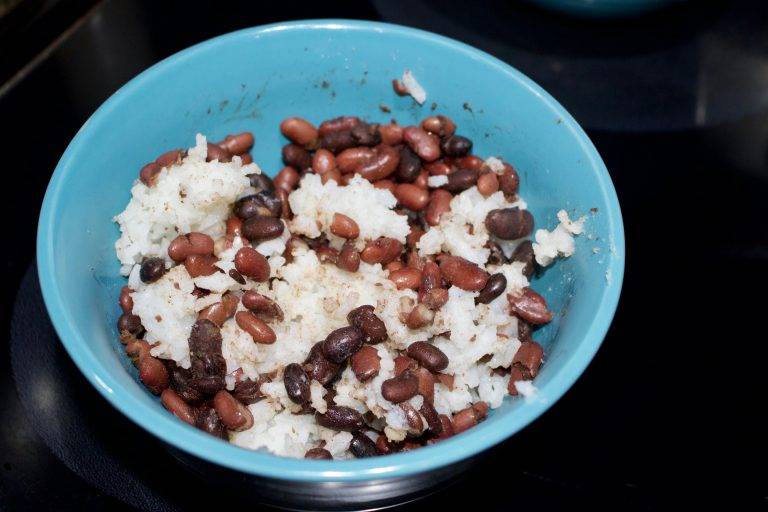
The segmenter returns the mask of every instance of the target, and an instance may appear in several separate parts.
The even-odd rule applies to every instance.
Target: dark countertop
[[[621,302],[613,326],[595,360],[574,387],[540,419],[492,451],[481,466],[452,487],[402,510],[435,509],[465,502],[491,511],[522,508],[643,510],[721,503],[736,511],[767,506],[765,464],[765,336],[758,328],[767,301],[768,267],[768,4],[761,1],[695,2],[635,20],[611,23],[569,19],[511,1],[440,2],[436,0],[327,2],[306,5],[224,1],[200,5],[177,1],[62,2],[53,7],[57,18],[20,31],[18,38],[0,28],[1,55],[17,46],[25,58],[0,66],[0,80],[16,76],[0,91],[5,189],[2,211],[7,220],[2,265],[7,280],[2,291],[0,382],[0,510],[184,510],[207,503],[235,507],[240,496],[217,497],[216,490],[190,477],[156,440],[111,408],[83,379],[53,334],[40,299],[33,262],[37,216],[48,179],[62,152],[83,122],[111,93],[147,66],[191,44],[239,28],[294,18],[344,17],[383,20],[433,30],[487,50],[522,70],[552,93],[583,124],[611,171],[623,210],[627,243],[626,273]],[[48,48],[21,44],[31,31],[57,42]]]

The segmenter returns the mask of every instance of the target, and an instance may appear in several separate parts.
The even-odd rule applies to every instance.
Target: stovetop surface
[[[483,464],[448,489],[401,510],[454,508],[461,502],[488,510],[539,509],[578,509],[645,510],[726,502],[733,511],[767,506],[765,459],[765,335],[759,323],[765,315],[768,263],[768,6],[763,1],[696,2],[634,20],[605,23],[567,18],[512,1],[442,2],[437,0],[318,2],[306,5],[224,0],[208,4],[118,0],[91,2],[63,0],[56,5],[58,21],[31,27],[55,43],[42,49],[20,45],[18,51],[30,53],[18,68],[0,66],[5,85],[0,101],[5,196],[0,204],[8,224],[4,226],[0,377],[0,510],[125,510],[170,511],[239,505],[243,496],[218,494],[215,486],[184,471],[160,443],[109,406],[85,381],[58,342],[42,305],[34,262],[34,241],[40,204],[52,170],[77,129],[112,92],[149,65],[194,43],[239,28],[295,18],[357,18],[388,21],[435,31],[485,49],[520,69],[551,92],[585,127],[611,172],[623,210],[627,242],[626,274],[621,302],[609,335],[592,364],[572,389],[540,419],[492,451]]]

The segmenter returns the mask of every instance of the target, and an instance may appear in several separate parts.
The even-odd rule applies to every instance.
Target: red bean
[[[225,390],[221,390],[214,396],[213,403],[214,407],[223,424],[230,430],[237,431],[245,431],[253,426],[254,420],[251,411],[244,405],[235,399],[230,393]]]
[[[239,303],[239,299],[237,295],[231,293],[227,293],[222,296],[222,301],[217,303],[212,304],[199,312],[198,315],[198,319],[206,319],[221,327],[227,319],[232,318],[235,314]]]
[[[498,177],[501,190],[502,190],[507,198],[512,198],[517,192],[519,188],[519,176],[515,169],[511,165],[504,163],[505,170]]]
[[[397,185],[394,194],[400,204],[413,211],[421,211],[427,206],[430,200],[430,196],[429,191],[418,187],[409,183],[404,183]]]
[[[394,146],[401,144],[403,140],[403,128],[395,123],[390,124],[383,124],[378,126],[378,130],[383,144]]]
[[[239,273],[252,279],[259,282],[268,281],[270,274],[270,268],[269,263],[265,257],[257,251],[251,247],[246,246],[239,249],[235,255],[234,260],[235,267]]]
[[[306,149],[299,145],[293,144],[286,144],[282,150],[282,159],[285,165],[300,171],[305,171],[311,168],[312,158],[310,154]]]
[[[358,237],[360,232],[358,224],[351,218],[345,215],[338,213],[334,213],[332,222],[330,228],[331,233],[346,239],[354,239]]]
[[[384,265],[394,260],[399,257],[403,249],[403,245],[397,240],[392,238],[382,237],[367,243],[360,255],[363,261],[370,264],[380,263]]]
[[[401,355],[394,358],[394,372],[397,377],[399,375],[408,369],[414,371],[419,367],[416,361],[407,356]]]
[[[119,304],[123,312],[128,314],[132,313],[133,305],[133,300],[130,294],[134,291],[128,286],[126,285],[121,288],[119,299]]]
[[[283,135],[294,143],[303,146],[309,145],[318,138],[318,131],[310,122],[298,117],[291,117],[282,121],[280,125],[280,130]]]
[[[527,286],[520,295],[506,294],[510,305],[510,312],[531,324],[535,325],[539,325],[547,323],[551,321],[553,317],[553,313],[548,309],[546,301],[543,297]]]
[[[400,150],[400,158],[397,171],[397,177],[403,182],[413,182],[418,176],[421,170],[421,161],[418,156],[407,146],[403,146]]]
[[[350,241],[346,241],[343,245],[341,250],[338,255],[336,265],[343,270],[350,272],[357,272],[360,265],[360,254],[357,250],[354,243]]]
[[[305,459],[326,460],[332,460],[333,458],[331,453],[327,450],[319,447],[315,447],[310,449],[306,452],[304,457]]]
[[[233,155],[242,155],[248,151],[253,146],[254,138],[251,132],[244,132],[234,135],[227,135],[224,140],[216,144]]]
[[[418,368],[415,372],[418,382],[418,394],[422,395],[425,401],[432,402],[434,398],[434,392],[435,378],[431,372],[425,368]]]
[[[276,335],[269,325],[249,311],[241,311],[235,314],[235,318],[236,322],[240,328],[250,334],[255,343],[264,344],[273,344],[276,340]]]
[[[290,166],[286,166],[278,172],[273,181],[274,186],[278,189],[282,189],[289,193],[293,191],[300,179],[300,175],[296,169]]]
[[[318,131],[320,136],[341,131],[349,131],[356,126],[361,123],[360,119],[358,117],[350,116],[343,116],[324,121],[320,125]]]
[[[336,159],[332,152],[325,149],[319,149],[313,154],[312,165],[312,169],[318,174],[323,175],[336,169]]]
[[[274,319],[281,323],[284,319],[284,313],[277,303],[273,300],[252,290],[250,290],[243,293],[241,301],[243,306],[255,314],[262,319],[266,321]]]
[[[174,149],[166,152],[157,157],[155,161],[157,164],[164,168],[180,163],[182,158],[184,157],[184,150],[180,149]]]
[[[421,128],[440,137],[449,137],[455,133],[455,125],[451,119],[443,115],[438,115],[436,116],[430,116],[424,119],[421,124]]]
[[[157,175],[161,172],[162,168],[160,165],[155,162],[147,163],[140,171],[139,176],[140,181],[148,187],[152,187],[157,179]]]
[[[205,234],[196,232],[192,232],[185,235],[181,235],[172,240],[168,248],[168,254],[171,259],[176,262],[183,262],[190,254],[205,255],[212,254],[214,250],[214,242],[212,238]]]
[[[544,352],[541,345],[534,341],[527,341],[521,344],[512,361],[513,365],[519,365],[527,369],[531,378],[536,377],[539,368],[542,362]]]
[[[355,375],[360,382],[365,382],[375,377],[379,373],[380,367],[380,357],[377,350],[372,345],[363,345],[351,358],[351,367]]]
[[[483,289],[487,283],[489,277],[488,273],[477,265],[463,258],[455,256],[443,256],[440,262],[440,269],[443,276],[452,284],[457,287],[467,291],[479,291]]]
[[[150,356],[140,359],[138,367],[140,380],[153,394],[159,394],[169,386],[169,379],[168,372],[164,364],[159,360]]]
[[[160,398],[163,406],[181,420],[191,425],[195,425],[195,415],[192,408],[174,391],[169,388],[167,388],[162,391]]]
[[[430,201],[426,210],[424,218],[430,226],[436,226],[439,224],[440,218],[443,214],[450,211],[450,205],[453,195],[448,191],[440,189],[437,189],[431,192]]]
[[[495,173],[490,172],[479,176],[477,180],[477,186],[478,190],[483,196],[487,197],[491,195],[499,190],[499,182],[497,177]]]
[[[421,433],[424,427],[423,422],[420,415],[413,406],[406,402],[404,403],[400,403],[399,406],[404,413],[408,424],[409,425],[408,432],[413,435],[417,435]]]
[[[488,405],[484,402],[479,402],[467,408],[460,411],[453,416],[452,423],[454,434],[458,434],[476,425],[486,417]]]
[[[423,169],[427,170],[430,176],[437,176],[442,175],[447,176],[453,172],[449,165],[442,161],[437,161],[425,165]]]
[[[284,224],[280,219],[272,217],[265,217],[257,216],[246,219],[243,223],[242,230],[243,235],[249,240],[255,243],[276,238],[281,236],[285,228]]]
[[[460,192],[468,189],[476,184],[479,176],[478,171],[470,169],[461,169],[452,173],[448,177],[448,182],[444,187],[444,189],[454,193]]]
[[[483,160],[475,155],[466,155],[468,156],[461,157],[455,160],[455,164],[457,168],[462,169],[473,169],[479,171],[483,168],[484,164]]]
[[[219,271],[219,269],[214,265],[219,261],[216,257],[210,254],[206,255],[190,254],[184,261],[184,265],[191,278],[203,276],[209,276]]]
[[[430,401],[425,400],[419,410],[426,420],[429,432],[435,435],[441,435],[444,431],[442,421],[441,423],[440,417],[436,410]]]
[[[242,220],[235,216],[231,216],[226,221],[226,232],[228,236],[242,236]]]
[[[435,288],[424,294],[421,300],[425,307],[433,311],[439,310],[442,306],[446,304],[449,299],[449,293],[447,289],[441,288]]]
[[[421,281],[421,272],[413,268],[407,267],[389,273],[388,277],[396,286],[398,290],[407,289],[411,289],[415,290],[419,288]]]
[[[217,145],[209,142],[207,145],[207,154],[206,161],[209,162],[213,161],[226,162],[231,162],[232,155],[228,151]]]
[[[489,232],[500,239],[509,240],[515,240],[529,235],[533,229],[533,216],[526,210],[522,210],[516,207],[511,208],[495,209],[490,211],[487,215],[485,221],[485,225]]]
[[[440,150],[438,138],[428,133],[419,127],[414,126],[410,126],[403,129],[403,136],[404,140],[409,146],[423,161],[428,162],[436,160],[440,157]]]
[[[383,179],[377,181],[373,183],[374,188],[381,189],[385,189],[389,191],[394,194],[397,184],[392,181],[388,179]]]
[[[523,381],[527,381],[531,380],[531,376],[527,369],[523,368],[519,366],[513,366],[510,370],[510,379],[508,385],[508,394],[516,397],[519,393],[515,384],[515,382]]]

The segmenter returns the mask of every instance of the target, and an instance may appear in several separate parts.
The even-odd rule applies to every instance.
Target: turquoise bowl
[[[556,10],[578,16],[600,18],[609,18],[630,17],[650,12],[668,5],[682,2],[684,0],[527,0],[543,7]]]
[[[366,483],[386,484],[454,467],[513,435],[543,413],[565,393],[589,364],[607,332],[619,300],[624,264],[624,238],[620,207],[608,173],[594,146],[575,120],[545,91],[512,67],[474,48],[434,34],[400,26],[361,21],[325,20],[292,22],[252,28],[221,36],[173,55],[137,76],[106,101],[81,128],[60,160],[47,189],[39,221],[37,255],[41,287],[53,325],[70,356],[94,387],[123,414],[191,460],[207,461],[206,467],[226,468],[261,482],[364,488]],[[299,114],[315,122],[343,114],[361,115],[374,122],[397,118],[401,124],[412,124],[432,113],[433,102],[437,112],[452,117],[462,134],[474,140],[477,155],[498,155],[513,163],[520,172],[522,192],[540,227],[555,227],[557,210],[564,208],[574,217],[587,215],[586,234],[577,239],[577,254],[550,267],[535,283],[559,316],[536,335],[546,350],[546,361],[535,383],[539,390],[535,400],[508,399],[481,424],[467,432],[430,447],[391,456],[345,461],[291,460],[233,446],[182,423],[162,408],[157,398],[145,390],[119,344],[115,325],[118,315],[117,297],[124,280],[119,275],[113,246],[120,233],[111,218],[127,205],[131,185],[142,165],[169,148],[192,146],[198,131],[217,141],[228,134],[248,130],[255,134],[254,160],[270,175],[280,169],[280,149],[284,142],[277,127],[282,118]],[[411,70],[429,94],[425,106],[393,93],[391,81],[406,69]],[[397,485],[387,499],[397,499]],[[387,105],[392,112],[384,114],[379,106]]]

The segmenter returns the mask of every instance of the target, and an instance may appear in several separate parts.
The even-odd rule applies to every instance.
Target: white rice
[[[402,76],[402,83],[409,95],[411,95],[417,103],[422,104],[426,101],[427,93],[421,85],[416,79],[410,70],[405,70]]]
[[[433,404],[439,413],[450,415],[481,399],[494,408],[500,406],[507,393],[510,378],[492,373],[493,368],[509,367],[519,347],[516,318],[509,315],[506,296],[529,285],[521,263],[489,265],[486,244],[491,238],[483,223],[489,210],[514,206],[526,208],[524,201],[508,202],[501,191],[484,198],[475,186],[454,197],[439,225],[429,229],[417,245],[420,256],[447,252],[470,260],[494,273],[504,273],[508,288],[489,304],[474,305],[476,294],[451,286],[448,301],[436,314],[432,325],[415,331],[406,327],[399,318],[415,304],[418,296],[411,290],[397,290],[380,265],[361,264],[358,272],[350,273],[329,264],[321,264],[313,250],[297,245],[288,264],[283,254],[291,232],[315,238],[325,234],[336,248],[344,241],[330,232],[334,212],[352,217],[360,228],[359,244],[382,236],[404,241],[410,229],[406,218],[392,211],[398,202],[388,190],[378,189],[358,175],[344,188],[332,180],[323,185],[318,175],[306,174],[288,200],[294,215],[281,237],[255,246],[269,260],[273,282],[239,284],[227,274],[244,240],[235,236],[230,247],[216,246],[221,272],[192,279],[183,265],[174,266],[159,280],[149,285],[140,282],[137,263],[147,256],[166,256],[168,243],[179,234],[197,230],[218,238],[224,234],[231,203],[250,190],[247,173],[260,172],[254,164],[205,162],[205,137],[197,136],[197,143],[181,164],[162,171],[151,189],[137,181],[126,210],[114,218],[123,233],[115,248],[133,292],[134,313],[140,316],[154,356],[174,360],[183,367],[190,367],[188,337],[199,310],[219,301],[225,292],[253,289],[275,300],[283,310],[285,321],[271,324],[277,339],[272,345],[257,344],[230,318],[221,327],[228,390],[233,388],[236,373],[255,380],[266,373],[275,377],[260,388],[267,398],[250,406],[255,425],[247,431],[230,433],[231,442],[250,449],[266,449],[281,456],[302,457],[308,449],[322,444],[336,458],[349,458],[350,434],[323,428],[289,399],[281,375],[285,365],[304,361],[312,346],[332,331],[346,325],[349,310],[370,303],[387,327],[389,339],[375,347],[380,358],[380,371],[373,379],[362,384],[348,366],[336,384],[334,403],[369,413],[391,441],[404,440],[409,426],[402,408],[386,400],[381,393],[381,383],[394,376],[394,358],[415,341],[432,340],[450,359],[445,373],[455,376],[452,390],[436,382]],[[573,236],[582,233],[584,218],[572,222],[563,210],[558,215],[559,225],[552,231],[541,229],[535,233],[534,251],[538,262],[547,266],[554,258],[569,256],[574,250]],[[310,405],[322,414],[327,409],[326,388],[312,380]],[[516,382],[519,393],[529,399],[536,391],[530,382]],[[503,171],[501,160],[490,158],[485,163],[495,172]],[[408,402],[417,410],[422,406],[423,397],[417,395]],[[198,299],[192,293],[195,286],[212,292]],[[430,186],[442,186],[447,177],[431,177]],[[495,240],[508,252],[520,241],[506,242]]]

